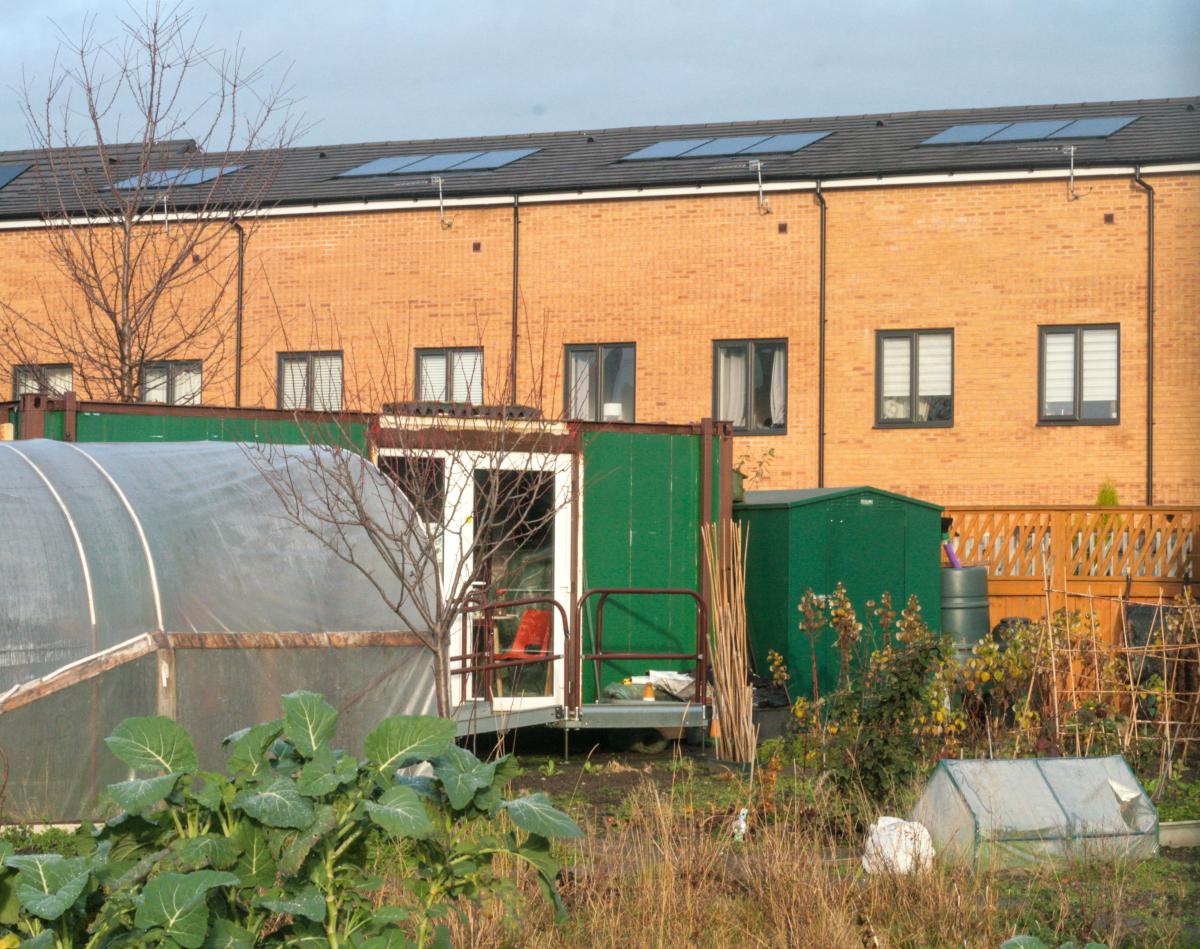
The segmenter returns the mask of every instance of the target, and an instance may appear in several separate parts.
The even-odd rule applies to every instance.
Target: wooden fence
[[[1168,602],[1187,586],[1200,584],[1200,507],[1035,507],[1017,508],[973,506],[947,509],[944,514],[953,520],[949,537],[963,565],[987,565],[989,572],[989,601],[992,626],[1005,617],[1039,618],[1058,608],[1092,610],[1103,636],[1111,642],[1121,641],[1126,604]]]

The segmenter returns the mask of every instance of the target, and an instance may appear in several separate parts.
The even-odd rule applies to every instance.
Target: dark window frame
[[[790,352],[789,339],[785,337],[761,337],[757,338],[736,338],[714,339],[712,345],[712,397],[713,417],[720,420],[720,378],[718,356],[723,347],[745,346],[747,355],[746,403],[748,419],[753,415],[753,383],[754,347],[760,345],[782,345],[784,354],[784,378],[785,424],[777,428],[756,428],[752,426],[733,426],[734,434],[753,436],[783,436],[787,434],[791,416],[789,391],[790,375],[789,368]]]
[[[476,403],[458,402],[449,397],[451,386],[450,355],[454,354],[478,353],[480,373],[479,382],[480,400],[479,405],[486,404],[486,394],[484,385],[485,373],[485,354],[483,346],[450,346],[448,347],[418,347],[414,349],[415,359],[414,374],[414,400],[419,401],[431,401],[452,404],[470,405]],[[446,399],[422,400],[421,359],[425,355],[444,355],[446,359]]]
[[[634,380],[632,406],[632,421],[636,421],[637,415],[637,346],[635,341],[621,342],[564,344],[563,412],[564,418],[574,419],[571,413],[571,381],[569,369],[570,365],[569,360],[573,352],[595,352],[597,361],[597,385],[595,394],[594,413],[593,421],[602,422],[600,407],[603,402],[603,382],[604,378],[603,353],[605,349],[631,348],[633,352],[633,374]]]
[[[1039,426],[1119,425],[1121,420],[1121,328],[1119,323],[1078,324],[1039,324],[1038,329],[1037,345],[1038,357],[1037,416]],[[1082,419],[1083,354],[1082,337],[1087,330],[1115,330],[1117,335],[1116,396],[1116,417],[1109,419]],[[1073,393],[1074,414],[1070,416],[1047,416],[1043,414],[1045,402],[1045,336],[1054,334],[1065,335],[1072,332],[1075,337]]]
[[[11,373],[11,385],[14,401],[19,400],[20,396],[18,389],[18,373],[33,373],[37,376],[38,388],[36,394],[44,396],[51,396],[64,394],[51,391],[47,379],[47,373],[52,370],[69,370],[71,374],[71,387],[67,391],[74,390],[74,376],[73,363],[22,364],[13,365]]]
[[[277,409],[288,411],[314,411],[314,384],[313,361],[316,356],[337,356],[341,364],[341,388],[339,394],[340,411],[344,409],[345,363],[343,350],[320,350],[316,351],[290,351],[277,353]],[[297,361],[302,357],[306,359],[305,406],[284,410],[283,401],[283,385],[284,379],[283,368],[286,361]]]
[[[184,359],[182,360],[157,360],[143,364],[141,374],[140,395],[142,402],[146,402],[146,370],[163,367],[167,370],[166,400],[161,403],[151,403],[172,406],[181,404],[176,399],[176,394],[175,390],[178,373],[186,367],[193,367],[200,375],[200,386],[197,400],[186,405],[203,405],[203,360]]]
[[[875,429],[953,428],[955,419],[955,353],[956,345],[954,329],[949,327],[920,328],[876,331],[875,362],[875,394],[874,405]],[[950,335],[950,418],[945,420],[920,420],[916,418],[918,399],[917,390],[919,378],[919,337],[923,335],[946,335]],[[910,340],[910,419],[888,419],[883,417],[882,409],[883,397],[882,389],[883,377],[883,344],[886,339],[904,338]]]

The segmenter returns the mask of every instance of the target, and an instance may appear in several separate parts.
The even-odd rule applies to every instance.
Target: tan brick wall
[[[828,191],[827,484],[869,483],[948,503],[1088,503],[1104,480],[1113,480],[1124,503],[1141,503],[1145,495],[1145,195],[1127,179],[1081,179],[1078,200],[1069,200],[1065,180]],[[521,210],[519,397],[561,412],[563,343],[636,342],[638,421],[690,421],[712,412],[712,340],[783,336],[789,340],[789,422],[786,436],[740,439],[735,453],[753,458],[774,449],[764,487],[812,486],[817,478],[818,209],[812,193],[770,195],[771,214],[760,213],[755,195],[524,205]],[[430,210],[270,218],[253,234],[247,275],[245,403],[273,406],[278,350],[345,349],[348,401],[367,407],[411,393],[411,352],[417,346],[485,345],[487,392],[498,396],[507,378],[512,281],[512,208],[453,209],[449,228]],[[1158,176],[1156,363],[1156,502],[1200,503],[1200,177]],[[1037,326],[1047,324],[1111,322],[1121,324],[1121,422],[1114,426],[1037,426]],[[875,330],[935,327],[955,329],[955,422],[950,429],[879,430],[874,427]],[[28,237],[0,234],[0,288],[29,284],[31,269],[52,280],[27,253],[16,265],[8,248],[28,248]],[[231,393],[209,389],[205,401],[228,401]]]

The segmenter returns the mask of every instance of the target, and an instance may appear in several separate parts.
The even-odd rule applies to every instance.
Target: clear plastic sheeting
[[[147,631],[238,632],[410,631],[421,628],[415,613],[398,617],[364,576],[312,535],[289,520],[262,468],[292,458],[295,490],[311,492],[321,487],[303,474],[310,447],[259,449],[215,442],[71,444],[45,440],[0,443],[0,692]],[[373,553],[365,534],[356,549],[370,568]],[[380,559],[375,573],[386,589],[390,573]],[[384,477],[364,461],[364,477]],[[379,495],[380,504],[394,496],[384,488]]]
[[[1123,757],[1003,760],[943,760],[937,766],[911,816],[929,829],[938,856],[950,863],[1001,866],[1020,866],[1050,860],[1107,860],[1153,856],[1158,850],[1158,813]]]
[[[203,767],[223,768],[222,739],[236,729],[280,716],[280,695],[299,689],[321,692],[340,712],[336,743],[359,755],[364,737],[387,715],[434,712],[435,692],[432,653],[422,646],[416,609],[392,610],[369,579],[318,538],[290,520],[264,469],[288,464],[290,489],[307,495],[329,488],[311,475],[313,449],[241,446],[225,443],[73,444],[33,440],[0,444],[0,766],[7,766],[0,822],[61,822],[103,816],[105,787],[131,776],[102,741],[124,718],[156,714],[173,715],[192,735]],[[364,532],[348,537],[358,561],[400,602],[399,586]],[[403,503],[381,481],[379,492],[363,491],[368,504]],[[383,479],[376,468],[356,457],[363,479]]]

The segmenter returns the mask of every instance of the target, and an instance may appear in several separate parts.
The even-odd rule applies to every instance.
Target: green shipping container
[[[866,603],[889,591],[896,611],[902,609],[910,595],[915,595],[931,628],[940,629],[940,523],[941,509],[938,505],[869,487],[748,492],[743,502],[734,503],[734,516],[748,532],[747,610],[753,662],[759,675],[769,676],[768,651],[773,650],[784,656],[791,678],[791,697],[812,696],[813,643],[799,629],[798,605],[806,590],[831,595],[839,581],[843,584],[867,633],[871,617]],[[815,655],[820,692],[825,695],[835,687],[840,663],[832,631],[826,629],[816,638]]]
[[[719,511],[719,439],[711,438],[712,469],[708,478],[701,477],[704,436],[682,431],[678,434],[649,433],[632,429],[587,431],[582,434],[583,467],[582,516],[582,589],[609,587],[701,589],[703,485],[712,491],[710,511]],[[696,607],[689,597],[659,595],[612,596],[604,608],[603,647],[606,652],[692,653],[696,647]],[[583,664],[581,685],[584,703],[595,701],[604,687],[631,675],[644,675],[648,669],[694,671],[693,661],[637,659]],[[594,652],[596,611],[593,598],[583,614],[582,642],[584,653]]]

